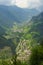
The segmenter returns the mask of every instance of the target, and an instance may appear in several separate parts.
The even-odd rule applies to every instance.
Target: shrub
[[[40,44],[40,46],[35,46],[37,47],[32,48],[32,52],[30,56],[30,59],[29,64],[32,65],[42,65],[43,63],[43,48]]]

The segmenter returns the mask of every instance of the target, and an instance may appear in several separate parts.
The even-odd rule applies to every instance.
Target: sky
[[[7,6],[12,5],[16,5],[22,8],[28,8],[26,7],[33,8],[37,8],[41,6],[43,6],[43,0],[0,0],[0,5],[9,5]]]

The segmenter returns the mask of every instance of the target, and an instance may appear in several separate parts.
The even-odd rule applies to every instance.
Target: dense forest
[[[23,11],[21,9],[19,11],[22,11],[22,13],[24,13],[24,11],[25,11],[26,14],[24,14],[24,18],[23,18],[23,14],[21,14],[22,16],[21,16],[22,18],[19,19],[19,18],[16,17],[15,19],[14,18],[15,16],[14,15],[16,15],[16,13],[17,13],[17,15],[19,15],[20,18],[20,13],[18,14],[17,11],[15,11],[16,13],[14,13],[14,9],[13,12],[12,12],[11,8],[13,9],[12,7],[10,7],[7,9],[6,10],[8,10],[8,11],[5,12],[5,9],[6,7],[0,6],[0,8],[1,10],[0,10],[0,65],[43,65],[43,12],[42,12],[39,14],[38,11],[35,10],[35,12],[34,13],[32,11],[31,14],[29,16],[26,15],[31,12],[26,13],[26,12],[30,10],[26,10],[26,11],[24,10]],[[10,11],[10,13],[9,13],[9,8],[10,8],[11,11]],[[15,6],[16,10],[18,9]],[[4,17],[6,17],[4,21]],[[4,8],[4,11],[3,11],[3,8]],[[29,20],[26,22],[26,20]],[[2,12],[4,12],[4,14]],[[13,15],[13,13],[15,14]],[[37,13],[37,15],[35,13]],[[3,16],[5,14],[5,16]],[[33,15],[31,16],[31,14]],[[7,16],[9,16],[8,18]],[[22,20],[22,23],[21,23]],[[7,12],[7,14],[6,13]],[[28,17],[26,18],[26,17]],[[16,18],[18,18],[16,19]],[[22,19],[20,20],[20,19]],[[2,8],[3,7],[3,8]],[[33,10],[32,10],[33,11]],[[33,13],[33,14],[32,14]],[[33,14],[34,14],[34,15]],[[10,16],[9,15],[10,15]],[[29,17],[30,16],[30,17]],[[30,18],[30,19],[29,18]],[[24,21],[24,22],[23,21]],[[13,23],[12,22],[13,22]],[[18,23],[17,23],[18,22]]]

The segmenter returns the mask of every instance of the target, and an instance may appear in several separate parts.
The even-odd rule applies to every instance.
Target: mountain
[[[18,48],[23,48],[24,52],[29,51],[27,49],[29,49],[29,46],[28,45],[29,45],[29,41],[33,40],[33,37],[35,39],[42,35],[41,34],[43,34],[42,32],[42,30],[38,29],[41,28],[41,26],[42,26],[43,29],[43,24],[42,25],[40,25],[42,22],[41,21],[43,21],[43,14],[38,15],[39,11],[37,11],[36,9],[23,9],[16,6],[2,6],[2,5],[0,5],[0,40],[1,42],[0,42],[0,50],[2,51],[0,52],[0,58],[3,58],[4,57],[5,58],[5,56],[8,57],[10,55],[10,57],[16,53],[16,48],[19,49],[20,51],[23,51],[21,49]],[[16,25],[20,23],[24,22],[24,23],[22,27],[21,25]],[[21,46],[22,42],[24,43],[23,47]],[[26,46],[26,51],[24,50]],[[25,25],[25,22],[26,22],[26,25]],[[39,32],[37,30],[40,30]],[[17,50],[18,53],[19,51]],[[38,16],[36,16],[37,14]],[[33,15],[34,17],[32,17]],[[21,45],[19,46],[19,44]],[[36,31],[37,31],[37,34]],[[39,19],[41,19],[39,20]],[[15,23],[15,22],[17,22]],[[18,23],[16,24],[16,23]],[[11,27],[13,27],[11,28]],[[38,37],[37,36],[38,35]],[[22,53],[20,52],[22,54]],[[7,54],[5,55],[5,54]],[[32,19],[31,18],[32,18]],[[30,19],[31,19],[31,20]],[[30,20],[30,21],[29,20]],[[37,24],[36,24],[37,23]],[[39,27],[38,26],[39,26]],[[41,37],[40,37],[41,38]],[[31,39],[32,38],[32,39]],[[26,43],[25,43],[26,42]],[[18,47],[19,46],[19,47]],[[27,54],[28,54],[28,53]],[[24,56],[25,56],[25,55]]]
[[[36,21],[35,20],[39,21],[43,21],[43,12],[42,12],[37,16],[32,17],[32,21]]]
[[[37,40],[35,41],[41,42],[39,41],[43,39],[43,13],[42,11],[39,15],[32,17],[33,18],[29,21],[31,22],[28,22],[27,26],[25,26],[27,30],[26,36],[25,34],[26,39],[30,39],[28,38],[32,39],[30,38]],[[30,37],[29,38],[29,36],[30,36]]]
[[[43,45],[43,12],[38,15],[31,18],[33,19],[29,20],[31,21],[29,22],[22,27],[23,29],[21,33],[22,33],[21,39],[19,44],[18,45],[16,49],[18,51],[16,51],[18,55],[19,53],[18,58],[21,60],[25,60],[29,59],[29,55],[31,54],[31,50],[29,49],[34,48],[39,45]]]
[[[16,6],[8,6],[0,5],[0,32],[1,30],[0,34],[1,36],[3,32],[3,35],[5,31],[9,29],[10,26],[10,28],[13,27],[14,23],[17,22],[18,24],[26,21],[26,22],[30,20],[32,16],[37,15],[39,11],[38,11],[35,9],[26,9],[20,8]]]
[[[11,27],[14,23],[15,22],[19,23],[29,21],[32,17],[33,16],[38,14],[40,12],[38,10],[34,9],[27,9],[29,8],[25,9],[26,8],[22,9],[24,8],[20,8],[16,6],[8,6],[0,5],[0,25],[3,25],[7,27]]]
[[[39,8],[39,9],[42,13],[43,10],[43,8],[42,4]]]

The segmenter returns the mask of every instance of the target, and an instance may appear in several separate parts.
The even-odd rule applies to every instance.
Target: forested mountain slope
[[[24,59],[28,58],[28,57],[31,53],[30,49],[31,49],[32,46],[34,49],[35,46],[42,45],[43,47],[43,12],[41,13],[37,16],[35,16],[29,21],[31,22],[29,22],[25,25],[23,26],[22,35],[20,42],[17,47],[16,49],[18,52],[16,53],[19,53],[19,58],[23,60]]]
[[[29,47],[34,46],[34,45],[37,45],[38,43],[40,43],[40,40],[43,38],[43,12],[36,16],[32,17],[32,19],[30,20],[31,21],[23,25],[23,26],[18,25],[16,23],[12,26],[12,28],[8,28],[2,25],[2,26],[0,25],[0,32],[2,30],[2,32],[0,33],[1,35],[0,35],[0,41],[2,41],[0,42],[0,50],[1,50],[0,56],[3,53],[3,57],[5,54],[6,51],[8,52],[8,54],[5,55],[8,57],[8,54],[10,55],[11,54],[12,55],[16,53],[16,51],[17,51],[17,53],[19,52],[19,54],[21,54],[23,56],[22,53],[23,53],[23,51],[24,51],[24,54],[25,54],[26,51],[27,55],[29,54],[27,53],[29,49]],[[8,47],[10,47],[10,49]],[[7,48],[9,49],[7,50]],[[9,54],[9,52],[11,53]],[[3,51],[4,51],[4,54]],[[2,58],[2,55],[1,58]],[[6,47],[6,46],[8,46]],[[25,48],[27,48],[25,49]],[[8,51],[8,50],[10,50]],[[22,50],[24,50],[22,51]],[[25,50],[27,50],[25,51]],[[22,45],[21,45],[22,44]],[[22,49],[21,48],[22,48]],[[3,49],[4,49],[4,50]],[[6,49],[6,50],[5,50]],[[17,50],[16,50],[17,49]],[[25,56],[25,55],[24,55]],[[25,57],[24,58],[25,58]]]
[[[40,12],[38,10],[34,9],[27,9],[29,8],[26,9],[20,8],[16,6],[8,6],[0,5],[0,25],[2,25],[3,27],[3,25],[7,27],[9,27],[13,26],[14,22],[20,23],[29,21],[32,17],[33,16],[38,14]]]

